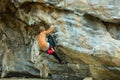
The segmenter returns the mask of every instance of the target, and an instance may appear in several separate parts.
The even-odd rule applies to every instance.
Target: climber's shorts
[[[52,55],[54,51],[52,46],[50,46],[48,50],[46,52],[51,55]]]

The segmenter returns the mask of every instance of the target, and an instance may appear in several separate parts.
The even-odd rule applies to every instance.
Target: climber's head
[[[41,26],[40,28],[40,32],[41,32],[45,31],[45,27]]]

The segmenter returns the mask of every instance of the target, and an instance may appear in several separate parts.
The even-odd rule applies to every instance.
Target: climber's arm
[[[56,27],[57,26],[52,25],[47,31],[46,29],[46,34],[48,34],[54,31]]]

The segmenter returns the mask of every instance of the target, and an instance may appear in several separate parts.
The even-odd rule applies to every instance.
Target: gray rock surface
[[[0,69],[2,78],[7,77],[33,77],[50,78],[50,75],[52,75],[52,79],[63,80],[82,80],[86,77],[92,76],[90,77],[96,80],[115,80],[115,79],[119,80],[120,70],[120,57],[119,59],[120,53],[120,23],[119,25],[120,17],[119,0],[105,0],[107,1],[101,0],[1,0],[0,3],[0,45]],[[52,35],[54,36],[57,46],[57,54],[64,60],[68,62],[68,64],[59,64],[57,60],[51,55],[49,55],[43,52],[39,51],[39,47],[36,41],[36,38],[39,32],[39,27],[43,24],[47,30],[50,26],[55,23],[56,29]]]

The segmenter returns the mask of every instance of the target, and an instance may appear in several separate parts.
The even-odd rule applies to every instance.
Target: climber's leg
[[[62,61],[58,55],[57,55],[54,51],[52,55],[60,62],[58,63],[62,63]]]

